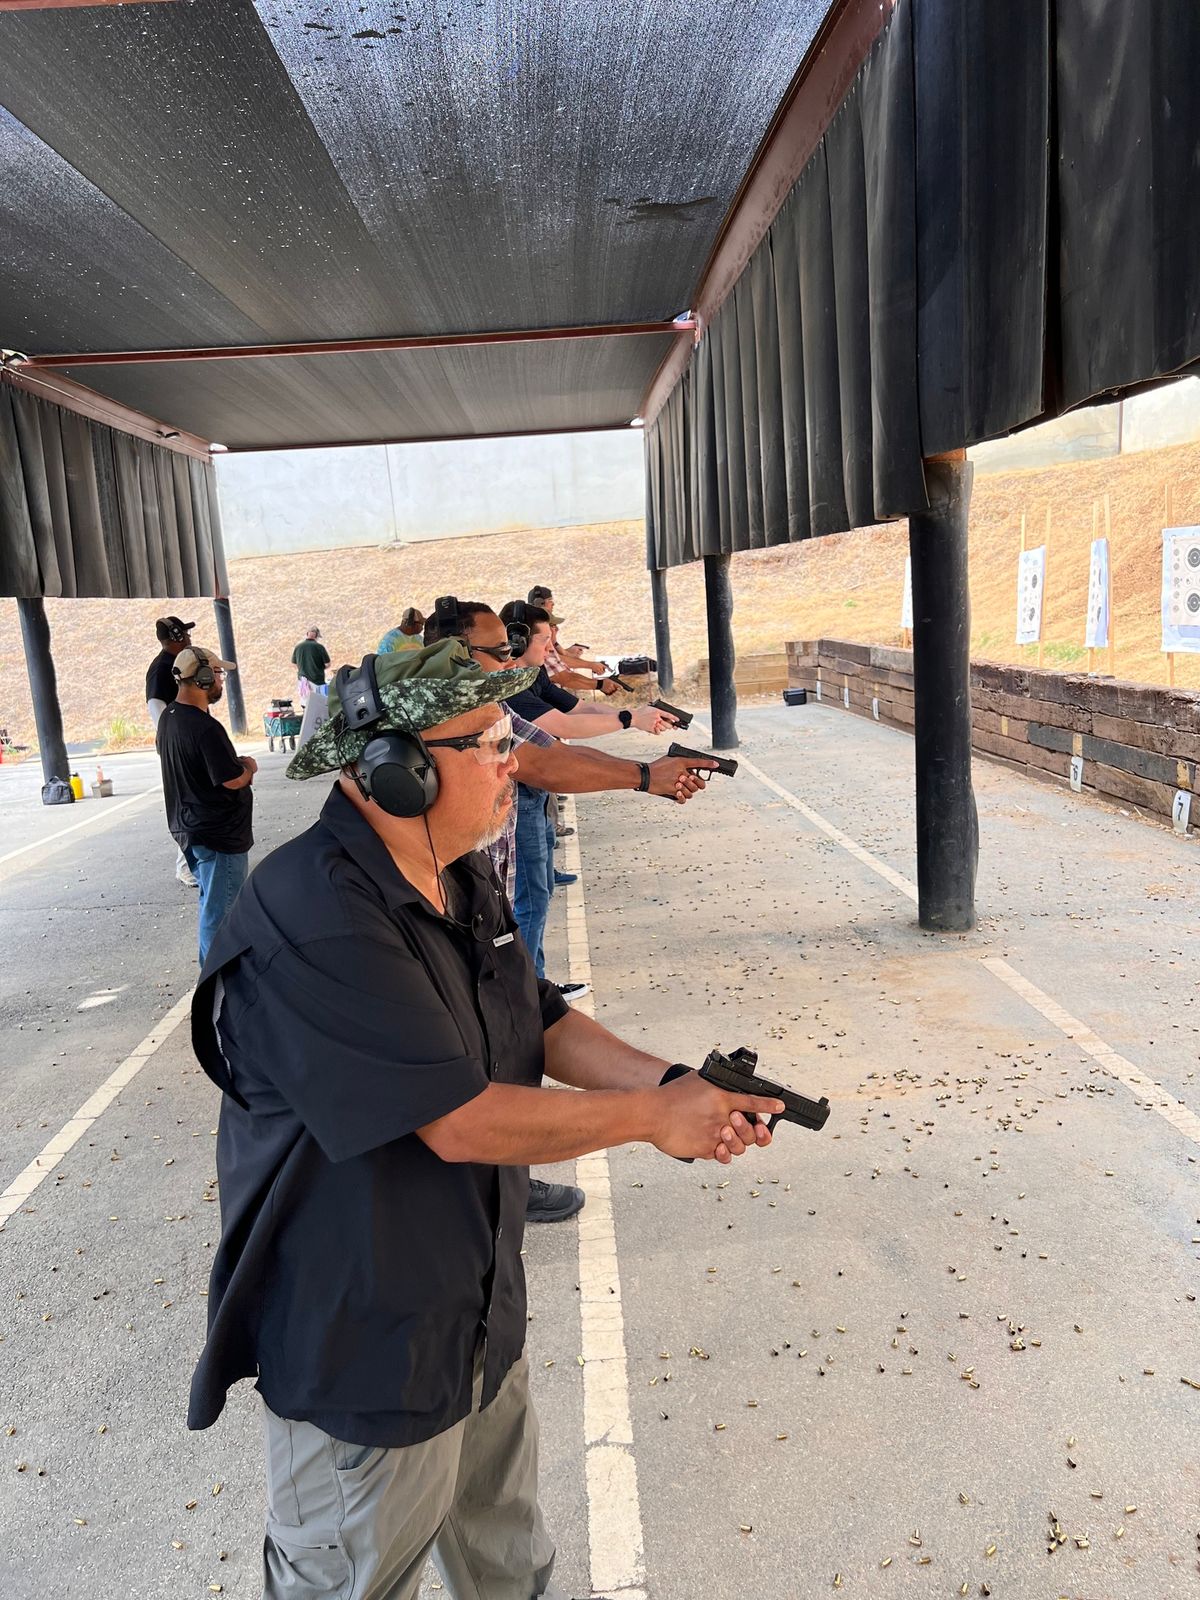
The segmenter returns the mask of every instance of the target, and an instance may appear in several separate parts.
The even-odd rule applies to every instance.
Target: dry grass
[[[531,530],[387,549],[363,548],[231,563],[232,602],[246,704],[254,724],[270,696],[292,692],[291,650],[311,621],[320,624],[335,662],[360,658],[410,602],[426,606],[441,591],[500,604],[541,581],[552,584],[566,620],[565,635],[608,653],[652,649],[653,634],[641,523],[615,523],[565,530]],[[1085,657],[1082,648],[1093,500],[1107,492],[1112,498],[1116,672],[1139,681],[1166,682],[1166,663],[1158,648],[1163,485],[1173,483],[1175,522],[1200,521],[1200,444],[1112,460],[977,478],[972,508],[971,561],[974,654],[1013,663],[1034,655],[1012,644],[1021,511],[1028,513],[1031,543],[1040,542],[1047,504],[1053,515],[1047,584],[1046,663],[1074,667]],[[827,636],[881,643],[898,641],[906,527],[894,524],[801,545],[746,554],[734,560],[735,632],[740,651],[777,649],[789,638]],[[99,739],[118,717],[144,726],[144,668],[155,651],[153,619],[167,610],[198,617],[197,642],[216,644],[208,605],[178,601],[48,601],[68,740]],[[14,602],[0,601],[0,720],[18,742],[30,742],[34,732]],[[669,580],[675,665],[682,677],[706,651],[702,568],[694,566],[673,571]],[[1178,657],[1177,683],[1200,689],[1200,656]]]

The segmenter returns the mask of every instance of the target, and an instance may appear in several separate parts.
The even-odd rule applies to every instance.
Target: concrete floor
[[[609,1156],[640,1516],[634,1524],[651,1600],[806,1597],[840,1586],[858,1596],[979,1594],[1153,1600],[1196,1592],[1200,1405],[1197,1321],[1200,1149],[1177,1102],[1197,1111],[1196,842],[981,763],[980,931],[959,939],[921,935],[905,896],[746,769],[683,810],[624,793],[581,801],[579,819],[596,1014],[619,1033],[673,1058],[698,1062],[712,1044],[758,1047],[764,1071],[834,1103],[821,1135],[780,1125],[773,1148],[726,1168],[683,1166],[640,1147]],[[207,1267],[217,1228],[211,1144],[217,1104],[179,1028],[0,1235],[0,1427],[15,1429],[0,1460],[0,1593],[9,1596],[256,1594],[263,1494],[253,1393],[238,1393],[217,1429],[190,1436],[181,1425],[187,1382],[202,1335]],[[0,866],[0,1019],[8,1045],[0,1078],[3,1190],[183,993],[193,977],[194,901],[172,878],[172,846],[153,799]],[[744,754],[783,788],[907,880],[913,878],[911,740],[897,732],[813,706],[743,712]],[[589,1593],[585,1470],[577,1224],[530,1231],[531,1361],[542,1422],[545,1499],[567,1592]],[[996,955],[1126,1058],[1145,1086],[1131,1090],[983,963]],[[325,785],[291,786],[267,757],[256,789],[261,849],[307,825]],[[567,965],[561,902],[552,929],[557,977]],[[1047,1556],[1051,1511],[1069,1542]]]

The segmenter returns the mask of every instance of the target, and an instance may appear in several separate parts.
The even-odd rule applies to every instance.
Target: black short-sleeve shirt
[[[146,702],[156,699],[168,704],[175,700],[178,692],[178,682],[173,671],[175,656],[164,649],[150,663],[146,676]]]
[[[247,853],[253,844],[252,827],[253,802],[250,785],[234,790],[223,787],[227,781],[241,776],[244,769],[221,722],[202,709],[176,700],[166,707],[159,721],[155,740],[162,768],[164,796],[169,830],[183,848],[198,845],[229,854]]]
[[[531,688],[507,697],[507,703],[528,721],[534,722],[552,710],[571,711],[579,705],[579,698],[551,680],[547,671],[543,665]]]
[[[526,1306],[521,1250],[528,1185],[527,1168],[443,1162],[414,1131],[481,1094],[490,1082],[539,1085],[544,1065],[543,1032],[567,1013],[557,989],[539,981],[485,856],[472,854],[448,869],[454,921],[440,914],[404,878],[367,822],[335,786],[317,824],[259,864],[214,940],[193,1004],[193,1040],[200,1062],[224,1093],[217,1149],[223,1231],[210,1282],[208,1339],[193,1380],[188,1426],[205,1428],[218,1417],[231,1384],[250,1376],[276,1414],[313,1423],[340,1439],[371,1446],[406,1446],[445,1431],[470,1411],[473,1357],[480,1337],[486,1338],[482,1405],[488,1405],[525,1344]]]

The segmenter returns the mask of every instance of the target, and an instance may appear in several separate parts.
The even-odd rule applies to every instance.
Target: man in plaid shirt
[[[515,835],[517,807],[513,804],[506,819],[505,830],[501,837],[486,847],[498,879],[511,904],[515,894],[516,864]],[[505,704],[511,719],[515,747],[528,744],[543,749],[551,749],[559,743],[553,736],[539,729],[536,724],[525,719]]]
[[[607,696],[615,695],[619,688],[612,680],[604,663],[583,658],[582,647],[576,646],[567,652],[558,647],[558,630],[564,620],[554,614],[554,603],[552,591],[538,584],[528,592],[528,604],[542,607],[548,613],[551,626],[551,641],[546,650],[544,663],[551,680],[572,691],[599,690]]]
[[[650,763],[627,760],[604,751],[564,744],[502,703],[512,718],[514,735],[520,746],[518,769],[525,784],[551,792],[581,793],[625,789],[661,796],[682,804],[705,787],[705,781],[694,769],[701,766],[716,767],[709,759],[662,757]],[[500,671],[510,664],[514,653],[506,627],[490,606],[480,602],[456,602],[458,635],[484,671]],[[536,1222],[565,1220],[582,1208],[586,1196],[576,1187],[531,1178],[526,1220]],[[500,882],[512,903],[515,883],[516,859],[515,845],[517,806],[511,806],[503,835],[487,849]],[[436,608],[426,625],[425,642],[428,646],[445,636],[436,620]],[[566,999],[578,998],[587,993],[587,985],[560,985]]]

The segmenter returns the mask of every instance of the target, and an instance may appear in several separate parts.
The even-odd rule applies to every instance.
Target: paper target
[[[1200,653],[1200,527],[1181,527],[1163,529],[1162,604],[1162,649],[1167,652]]]
[[[1107,538],[1092,540],[1085,644],[1087,648],[1106,649],[1109,641],[1109,623],[1111,599],[1110,582],[1109,547]]]
[[[1041,636],[1046,553],[1043,546],[1036,549],[1023,551],[1020,556],[1018,574],[1017,621],[1016,644],[1036,644]]]

